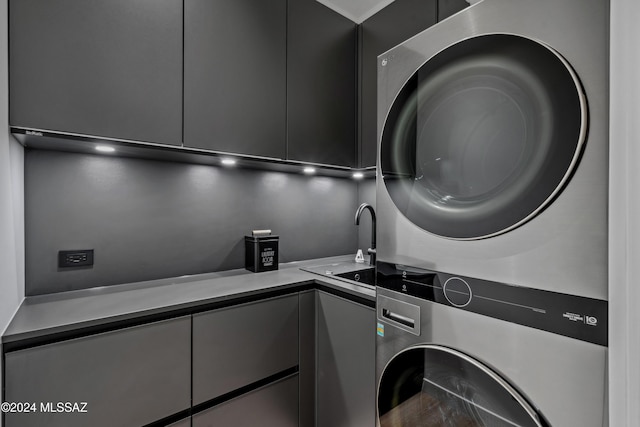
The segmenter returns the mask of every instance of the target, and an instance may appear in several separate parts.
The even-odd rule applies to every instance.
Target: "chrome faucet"
[[[371,247],[367,251],[370,256],[370,265],[375,266],[376,262],[376,217],[375,212],[372,206],[366,203],[362,203],[358,208],[355,215],[355,225],[359,225],[361,215],[366,208],[370,211],[372,224],[371,241]]]

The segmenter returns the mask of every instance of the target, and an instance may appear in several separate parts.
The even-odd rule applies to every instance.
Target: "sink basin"
[[[359,284],[364,285],[375,286],[375,268],[367,263],[357,263],[353,261],[345,262],[326,264],[308,267],[300,267],[301,270],[333,278],[350,282],[356,282]]]

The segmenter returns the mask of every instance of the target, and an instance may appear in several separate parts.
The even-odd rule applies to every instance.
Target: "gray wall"
[[[357,240],[353,217],[357,204],[357,184],[352,180],[242,169],[153,161],[110,156],[28,150],[25,157],[26,295],[32,295],[244,267],[244,236],[254,229],[272,229],[280,238],[280,262],[354,253]],[[57,270],[58,250],[95,249],[95,263],[93,268]]]
[[[0,128],[0,334],[4,331],[11,318],[24,298],[25,266],[24,251],[25,247],[24,236],[24,149],[14,138],[10,136],[4,123]]]
[[[0,0],[0,7],[0,335],[5,329],[24,297],[24,226],[23,179],[24,175],[23,148],[9,135],[8,118],[8,53],[7,4],[6,0]],[[0,370],[0,384],[3,383],[1,368]],[[0,417],[0,427],[2,426],[2,417]]]
[[[610,412],[609,426],[614,427],[637,427],[640,417],[640,337],[638,333],[640,292],[638,281],[640,274],[640,201],[640,170],[638,166],[640,159],[640,121],[640,85],[637,78],[640,73],[640,52],[635,41],[640,40],[640,28],[637,21],[640,14],[640,3],[636,0],[611,0],[610,81],[611,105],[610,118],[610,142],[609,261],[609,352],[609,392]]]

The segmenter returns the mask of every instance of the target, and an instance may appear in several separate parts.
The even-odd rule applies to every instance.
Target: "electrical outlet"
[[[58,251],[58,267],[61,268],[84,267],[89,266],[93,266],[94,260],[94,249],[90,249],[86,250],[78,250]]]

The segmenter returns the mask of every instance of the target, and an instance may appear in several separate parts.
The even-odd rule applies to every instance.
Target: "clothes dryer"
[[[377,176],[378,260],[602,300],[607,300],[608,106],[608,1],[602,0],[483,0],[413,37],[378,58],[378,123],[379,151]]]

